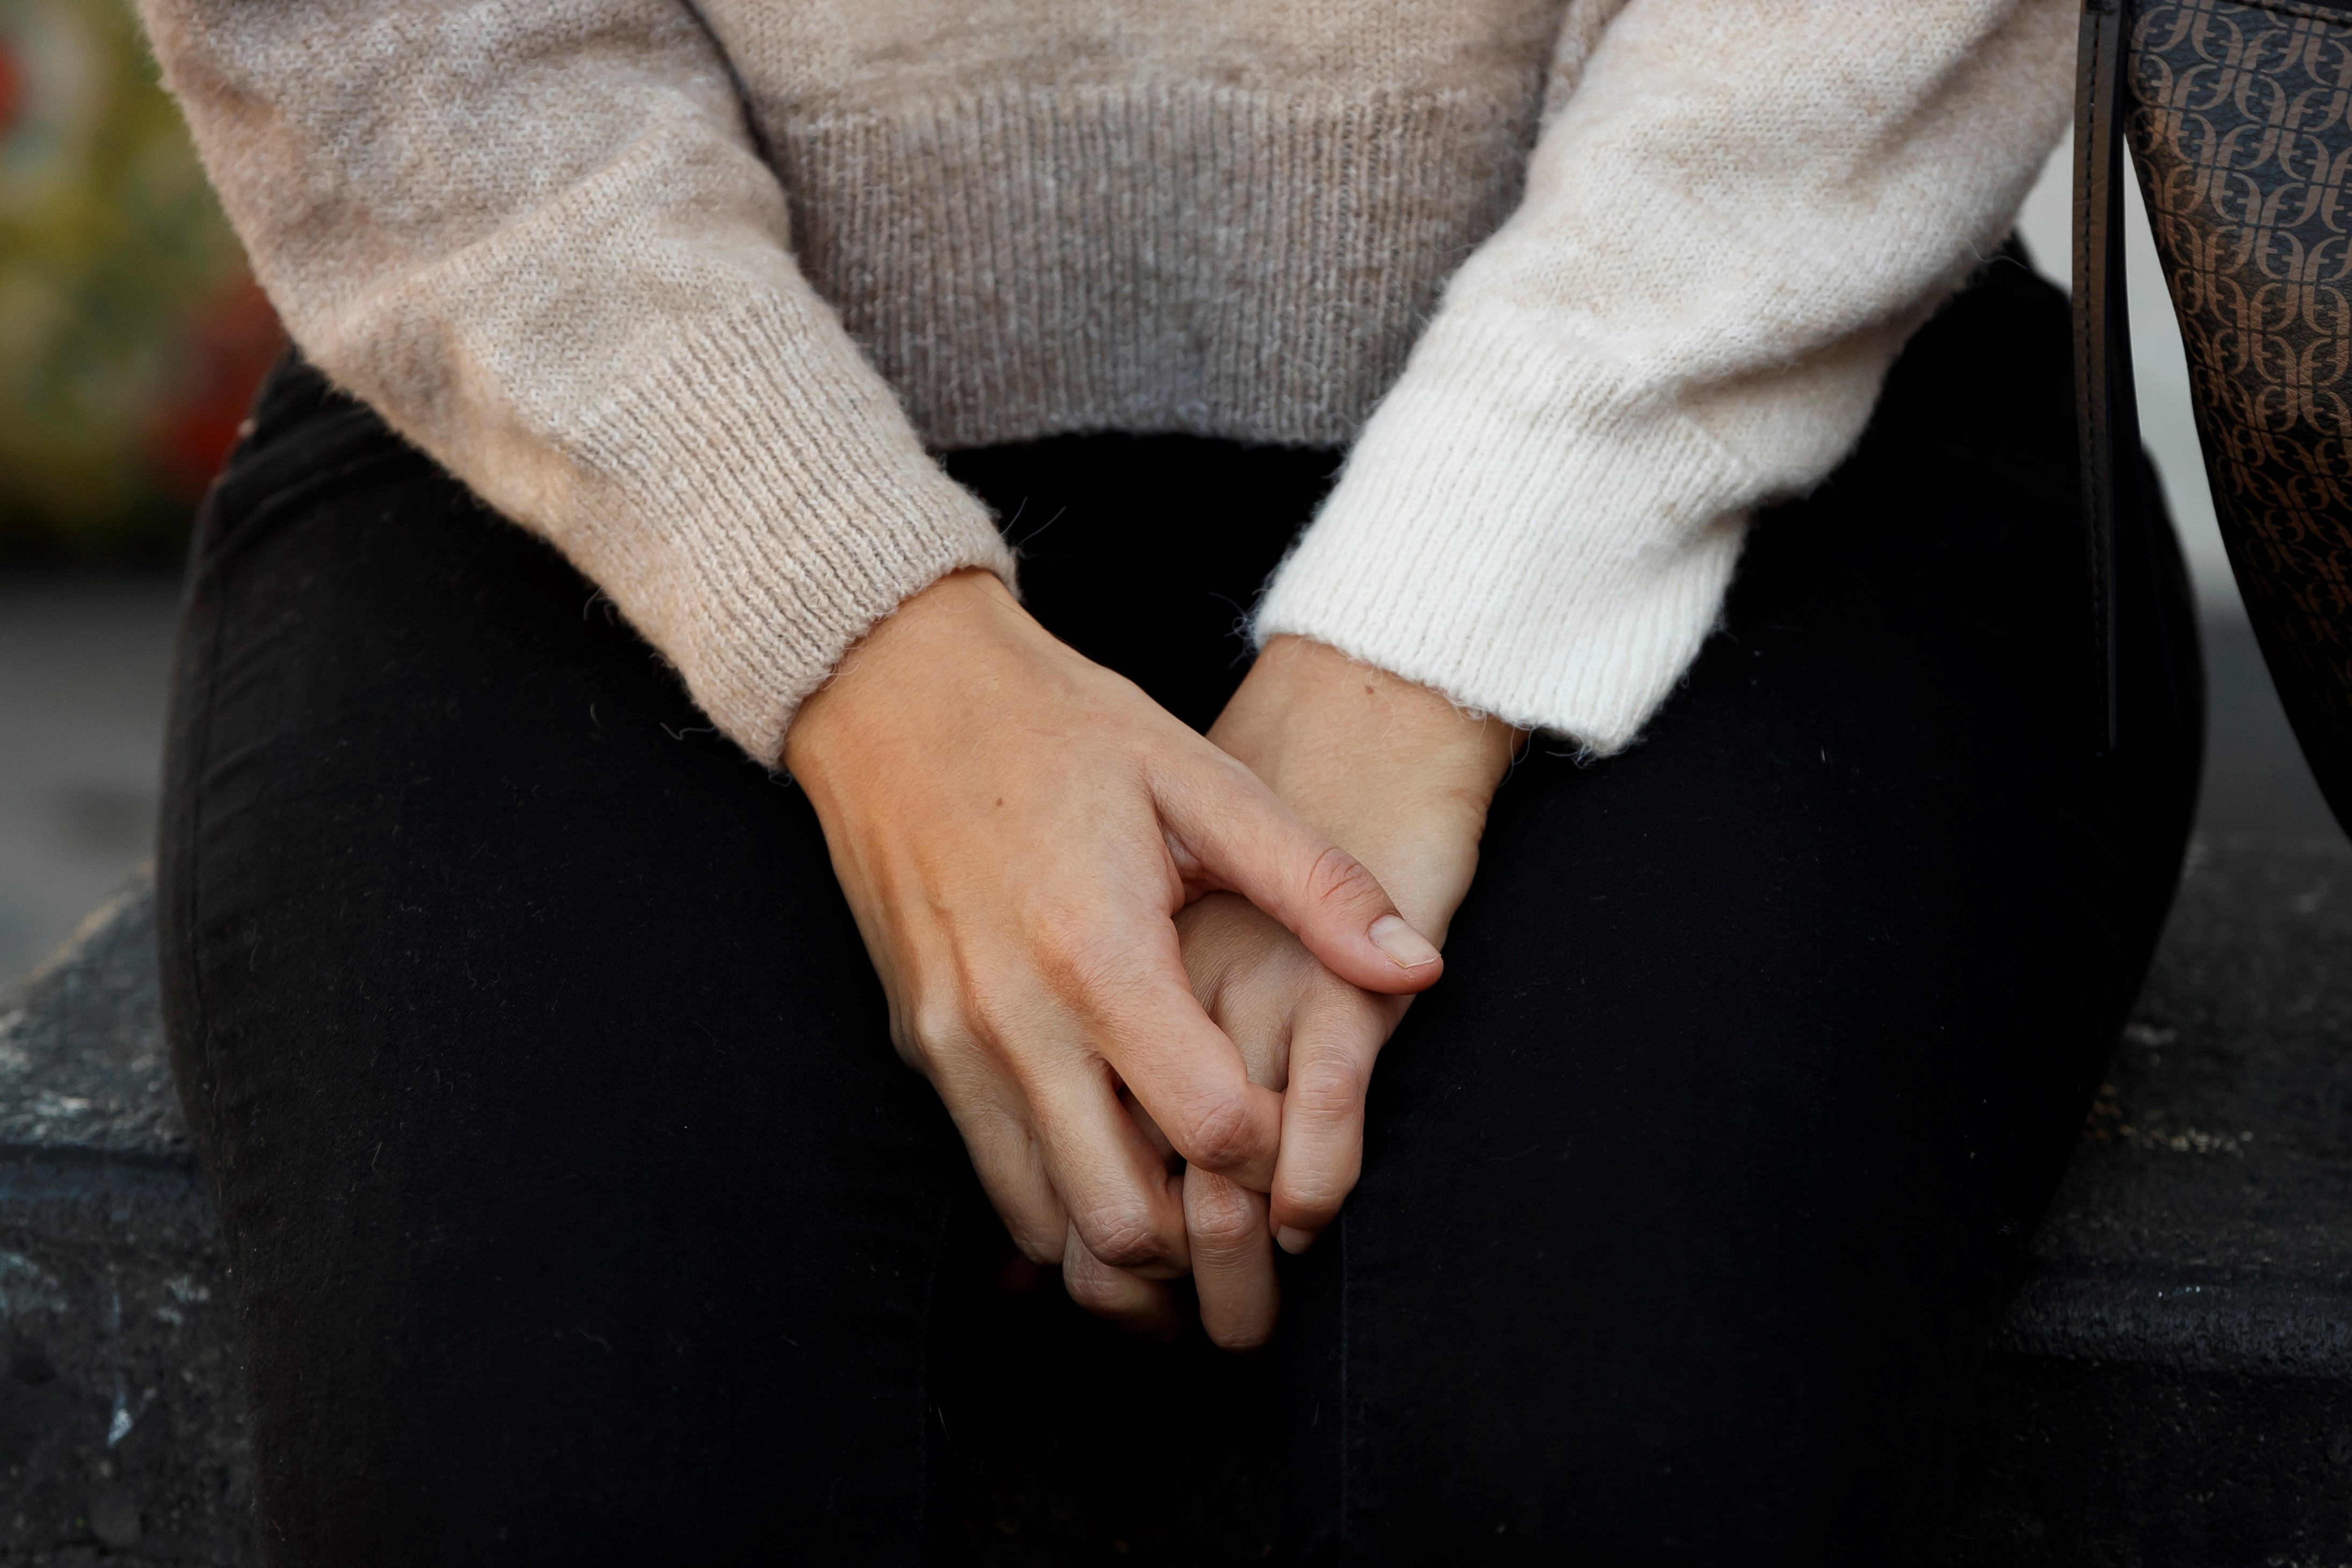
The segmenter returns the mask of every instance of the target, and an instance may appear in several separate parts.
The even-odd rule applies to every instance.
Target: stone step
[[[2230,835],[2192,844],[2187,875],[2148,980],[2032,1254],[1981,1385],[1950,1561],[1970,1564],[2327,1565],[2352,1563],[2352,848],[2342,840]]]
[[[1994,1346],[1966,1448],[1956,1524],[1940,1557],[1969,1568],[2130,1563],[2150,1568],[2352,1563],[2352,848],[2340,841],[2231,836],[2198,843],[2156,967]],[[242,1408],[223,1253],[169,1082],[156,1002],[152,894],[142,883],[125,890],[0,1005],[0,1561],[68,1564],[128,1552],[149,1563],[241,1563],[253,1560]]]
[[[152,889],[141,880],[95,912],[60,949],[0,999],[0,1561],[76,1564],[106,1552],[176,1563],[246,1563],[253,1561],[244,1410],[225,1259],[212,1201],[196,1170],[171,1080],[160,1021]]]

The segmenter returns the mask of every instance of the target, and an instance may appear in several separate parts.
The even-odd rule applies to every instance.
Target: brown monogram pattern
[[[2352,824],[2352,17],[2305,0],[2139,0],[2131,14],[2129,138],[2186,344],[2202,444],[2232,565],[2297,734],[2338,816]]]

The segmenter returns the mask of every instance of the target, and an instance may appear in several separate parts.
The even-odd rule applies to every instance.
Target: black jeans
[[[1921,333],[1898,365],[1868,439],[1827,486],[1759,521],[1718,633],[1638,746],[1597,764],[1540,738],[1503,787],[1441,987],[1414,1005],[1375,1076],[1364,1178],[1339,1224],[1286,1270],[1284,1332],[1260,1357],[1130,1344],[1020,1277],[941,1108],[887,1043],[884,1006],[805,799],[713,734],[663,664],[575,572],[297,364],[280,369],[205,517],[179,660],[162,859],[167,1006],[179,1082],[221,1202],[246,1337],[261,1544],[271,1563],[802,1563],[1261,1561],[1280,1519],[1282,1559],[1322,1563],[1887,1563],[1932,1529],[1988,1329],[2132,999],[2174,886],[2196,789],[2202,703],[2189,595],[2162,520],[2126,539],[2122,751],[2095,757],[2063,302],[2001,263]],[[1203,725],[1244,669],[1242,611],[1327,482],[1329,454],[1097,435],[954,457],[1024,545],[1027,600],[1046,624]]]

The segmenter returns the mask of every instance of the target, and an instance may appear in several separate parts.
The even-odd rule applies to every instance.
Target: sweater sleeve
[[[1331,497],[1267,591],[1255,632],[1308,636],[1523,727],[1563,732],[1604,755],[1628,745],[1689,665],[1717,616],[1752,509],[1819,483],[1859,437],[1891,362],[1914,328],[1998,246],[2067,118],[2074,16],[2063,0],[1918,0],[1901,5],[1854,5],[1848,0],[1633,0],[1593,35],[1572,5],[1548,121],[1532,156],[1521,206],[1460,268],[1400,379],[1368,422]]]
[[[874,622],[941,574],[972,565],[1011,575],[1012,560],[982,507],[929,461],[898,404],[792,261],[783,192],[753,145],[728,63],[682,0],[141,0],[159,60],[263,284],[305,354],[495,507],[560,547],[677,668],[705,713],[756,759],[773,764],[793,709]]]

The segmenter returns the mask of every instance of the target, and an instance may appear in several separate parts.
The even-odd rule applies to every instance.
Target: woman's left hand
[[[1270,1337],[1278,1306],[1272,1245],[1300,1252],[1335,1218],[1360,1168],[1364,1099],[1374,1061],[1411,999],[1369,993],[1334,977],[1284,928],[1240,898],[1216,893],[1192,903],[1176,919],[1186,969],[1202,1007],[1239,1049],[1253,1081],[1284,1092],[1281,1141],[1271,1198],[1202,1169],[1187,1170],[1182,1197],[1203,1328],[1225,1348],[1249,1348]],[[1372,870],[1407,920],[1439,944],[1474,875],[1487,806],[1523,736],[1510,726],[1458,709],[1440,694],[1299,638],[1270,642],[1209,737],[1252,768],[1294,810]],[[1175,1326],[1169,1286],[1076,1256],[1065,1260],[1065,1284],[1096,1311],[1149,1331]]]

